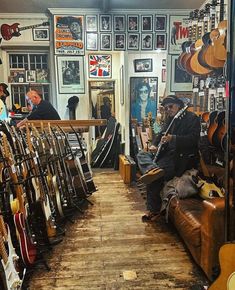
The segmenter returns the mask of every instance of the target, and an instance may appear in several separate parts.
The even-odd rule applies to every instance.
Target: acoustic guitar
[[[224,4],[224,0],[220,0],[220,21],[216,30],[215,31],[215,35],[213,49],[214,57],[217,59],[221,61],[225,61],[227,57],[226,43],[227,25],[227,20],[224,20],[224,16],[225,12],[224,10],[225,6]]]
[[[213,135],[212,138],[212,144],[217,147],[217,148],[222,149],[221,147],[221,143],[224,136],[226,132],[225,119],[225,111],[222,111],[218,113],[216,118],[217,126],[216,130],[215,130]]]
[[[201,75],[206,75],[210,73],[211,71],[211,69],[205,68],[207,67],[201,65],[198,60],[198,56],[201,48],[202,48],[203,44],[202,35],[202,28],[204,24],[203,20],[204,18],[204,12],[205,11],[201,10],[199,16],[198,26],[197,30],[198,30],[197,38],[198,38],[195,43],[195,52],[190,59],[190,66],[195,73]]]
[[[213,0],[211,7],[210,15],[211,23],[211,29],[210,33],[205,35],[204,38],[204,45],[200,53],[199,54],[199,62],[203,64],[204,63],[215,70],[222,68],[223,68],[225,62],[226,61],[217,59],[214,55],[214,42],[217,37],[218,39],[218,32],[216,28],[216,9],[215,9],[217,2],[216,0]]]
[[[221,270],[219,277],[216,279],[208,289],[209,290],[234,290],[235,288],[230,288],[235,285],[234,273],[235,271],[235,244],[233,243],[227,243],[222,246],[219,251],[219,259]]]
[[[217,121],[216,117],[217,119],[218,111],[216,110],[211,112],[210,111],[209,120],[209,124],[207,132],[208,138],[209,141],[212,146],[213,144],[213,140],[212,140],[214,132],[216,131],[218,125]]]
[[[43,22],[43,23],[27,26],[23,27],[19,27],[20,24],[19,23],[15,23],[11,25],[6,24],[2,24],[1,27],[1,34],[4,40],[10,40],[13,36],[15,37],[19,37],[21,35],[20,31],[21,31],[38,27],[43,26],[48,26],[49,24],[49,22]]]

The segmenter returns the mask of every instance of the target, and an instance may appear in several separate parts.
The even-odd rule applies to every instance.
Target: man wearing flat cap
[[[166,118],[161,131],[157,136],[148,152],[142,151],[138,153],[137,157],[139,168],[142,174],[140,180],[147,185],[147,205],[148,213],[142,217],[143,222],[155,221],[160,215],[161,201],[160,192],[163,187],[165,181],[171,180],[174,176],[180,176],[188,169],[196,167],[199,159],[198,156],[198,145],[200,134],[200,118],[194,113],[186,110],[184,103],[174,95],[168,95],[163,101],[161,105],[163,106],[166,113]],[[160,144],[162,150],[157,152],[157,148]],[[155,158],[156,151],[159,157]],[[164,134],[167,130],[168,134]]]

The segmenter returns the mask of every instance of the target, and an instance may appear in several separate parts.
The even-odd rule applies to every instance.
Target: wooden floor
[[[165,223],[164,219],[152,224],[142,223],[141,216],[145,209],[145,201],[135,186],[127,187],[122,181],[117,171],[110,169],[98,170],[94,171],[94,180],[99,190],[89,199],[95,204],[89,206],[84,215],[75,217],[75,224],[67,224],[66,235],[61,243],[54,247],[48,258],[48,263],[51,268],[49,272],[42,268],[35,270],[30,281],[30,290],[81,290],[91,290],[95,289],[114,290],[120,289],[125,290],[129,289],[140,290],[148,289],[161,290],[170,289],[187,290],[196,283],[205,282],[205,277],[193,262],[173,227]]]

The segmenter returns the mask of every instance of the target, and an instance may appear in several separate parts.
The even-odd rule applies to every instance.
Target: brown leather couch
[[[224,233],[225,225],[225,202],[224,198],[215,198],[204,200],[199,197],[188,198],[179,200],[175,198],[172,200],[169,209],[169,218],[176,228],[186,245],[195,261],[202,269],[211,282],[215,277],[215,270],[218,270],[219,264],[218,253],[220,248],[225,241]],[[234,222],[231,222],[231,229],[235,230]],[[229,210],[233,217],[234,216],[233,209]],[[234,236],[233,232],[231,236]]]

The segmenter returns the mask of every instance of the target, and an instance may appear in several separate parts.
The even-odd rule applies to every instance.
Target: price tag
[[[197,88],[193,88],[193,92],[195,93],[199,91],[199,89]]]
[[[11,165],[11,167],[12,173],[16,173],[16,169],[14,165],[15,164]]]
[[[50,154],[53,155],[53,150],[54,149],[50,148]]]
[[[200,91],[202,92],[199,92],[199,96],[204,96],[205,95],[204,91]]]

